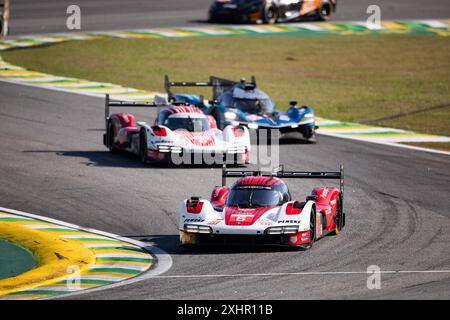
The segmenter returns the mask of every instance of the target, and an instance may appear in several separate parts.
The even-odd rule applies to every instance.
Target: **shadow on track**
[[[124,152],[117,152],[113,154],[109,151],[73,151],[51,150],[24,150],[23,153],[46,153],[53,154],[64,157],[84,158],[88,161],[81,161],[80,163],[87,166],[106,167],[135,168],[164,169],[175,169],[202,168],[222,168],[221,164],[208,165],[206,164],[186,164],[176,165],[168,163],[158,162],[143,164],[138,157],[130,153]],[[240,165],[226,165],[229,167],[243,167]]]
[[[283,138],[279,140],[279,144],[282,145],[308,145],[317,144],[317,142],[313,143],[305,140],[304,139],[294,138]]]
[[[189,23],[196,24],[204,24],[227,27],[230,26],[237,25],[235,26],[257,25],[261,25],[261,23],[253,22],[244,22],[234,19],[227,20],[213,21],[209,19],[191,19],[193,20],[188,20]],[[282,22],[282,24],[296,23],[303,22],[315,22],[317,23],[322,22],[317,20],[317,19],[318,18],[305,16],[300,18],[293,21]]]
[[[283,246],[269,245],[252,245],[218,244],[210,245],[188,246],[181,246],[179,240],[179,235],[125,235],[125,237],[136,239],[142,242],[152,244],[152,246],[159,248],[172,255],[199,255],[222,254],[258,253],[303,251],[303,249]]]

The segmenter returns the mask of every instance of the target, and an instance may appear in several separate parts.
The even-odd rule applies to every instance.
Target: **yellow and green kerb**
[[[6,212],[0,211],[0,239],[14,243],[30,251],[36,260],[36,266],[30,270],[16,276],[0,280],[0,299],[36,299],[47,298],[106,285],[109,285],[135,277],[150,269],[155,264],[155,258],[148,252],[139,246],[109,237],[28,217]]]

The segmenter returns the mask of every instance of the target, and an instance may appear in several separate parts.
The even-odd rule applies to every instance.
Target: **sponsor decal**
[[[328,191],[328,189],[324,189],[321,195],[322,198],[325,199],[326,199],[326,198],[328,194],[329,189]]]
[[[263,117],[256,115],[248,115],[247,118],[249,121],[255,121],[263,119]]]

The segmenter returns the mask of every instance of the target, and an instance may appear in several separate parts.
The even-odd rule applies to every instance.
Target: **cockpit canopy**
[[[237,109],[243,112],[253,114],[257,114],[272,113],[275,107],[274,103],[267,94],[255,87],[248,88],[241,85],[237,85],[230,90],[224,93],[220,96],[218,100],[223,103],[226,107],[231,108]]]
[[[166,118],[166,120],[161,124],[172,130],[183,129],[192,132],[200,132],[209,130],[210,126],[208,120],[203,116],[196,114],[175,114]]]
[[[284,182],[277,178],[273,177],[257,176],[259,177],[246,177],[239,180],[232,187],[227,198],[226,206],[245,208],[265,207],[280,206],[292,199],[287,186]]]
[[[171,106],[164,109],[159,112],[157,122],[159,125],[163,125],[167,127],[172,130],[183,129],[192,132],[197,132],[206,131],[211,129],[210,124],[207,118],[197,107],[188,105],[182,106]]]

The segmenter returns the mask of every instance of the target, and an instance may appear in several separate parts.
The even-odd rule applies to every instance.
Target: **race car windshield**
[[[263,113],[269,113],[273,112],[274,108],[274,106],[273,102],[269,99],[237,99],[235,98],[233,102],[233,108],[235,108],[241,110],[242,112],[254,114]]]
[[[276,190],[258,189],[241,189],[240,188],[231,190],[226,203],[227,206],[231,206],[243,208],[263,207],[274,206],[278,206],[282,204],[283,198],[280,192]]]
[[[168,117],[163,124],[172,130],[180,129],[184,129],[191,132],[198,132],[205,131],[210,129],[209,123],[206,118],[192,117]]]

